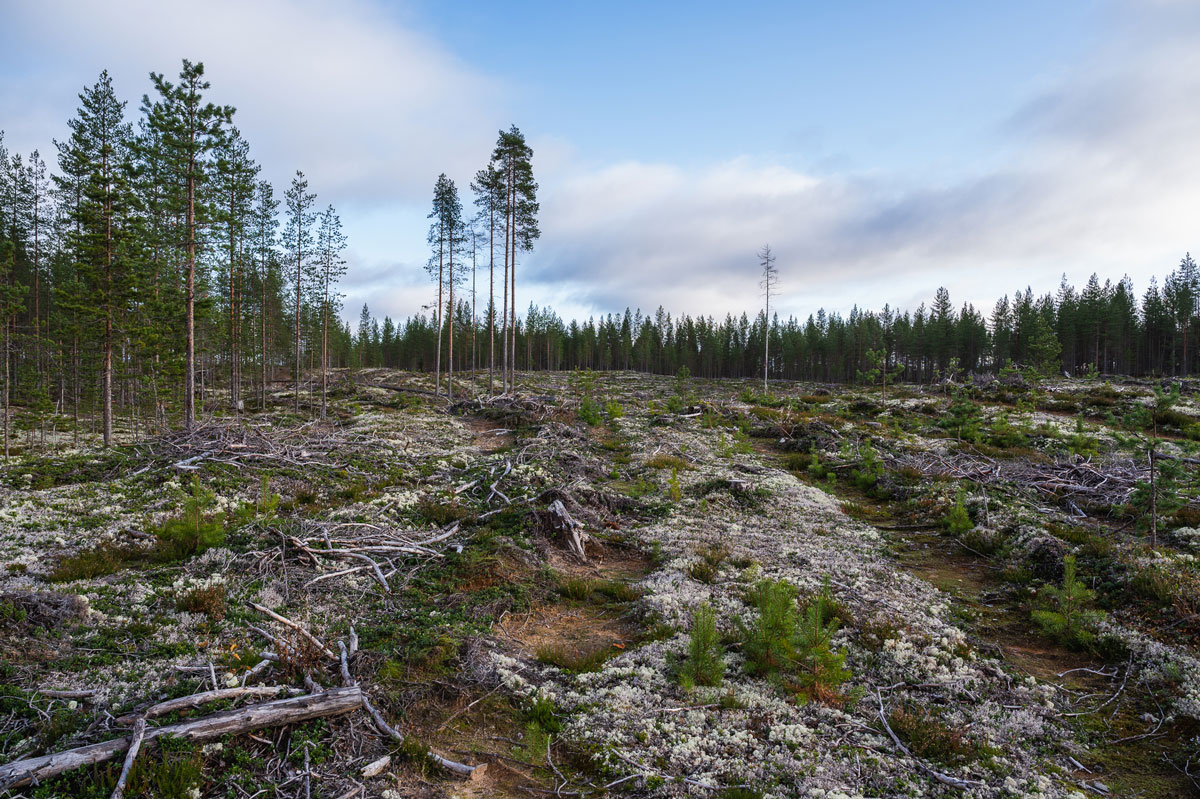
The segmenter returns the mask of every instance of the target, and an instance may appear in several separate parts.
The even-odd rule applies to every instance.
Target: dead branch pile
[[[1078,456],[1040,462],[1026,459],[997,460],[979,454],[959,453],[940,453],[924,450],[884,453],[883,458],[890,468],[914,470],[924,477],[963,480],[994,486],[1002,484],[1021,490],[1030,490],[1068,506],[1079,515],[1083,508],[1104,511],[1129,502],[1138,482],[1149,478],[1149,465],[1130,459],[1117,459],[1098,461]]]
[[[410,565],[415,558],[420,564],[444,557],[439,546],[459,532],[460,525],[456,523],[434,533],[396,529],[389,525],[364,522],[348,522],[303,520],[301,535],[285,535],[287,546],[320,571],[328,560],[336,560],[362,563],[362,566],[351,566],[320,574],[307,583],[307,587],[324,580],[368,570],[385,592],[391,592],[389,581],[402,567],[396,562],[401,559]],[[286,557],[282,547],[260,553],[260,567],[278,558]]]
[[[561,407],[555,397],[547,395],[541,396],[525,396],[509,393],[490,396],[481,396],[456,402],[449,407],[452,412],[461,413],[487,411],[504,415],[520,415],[533,422],[543,421]]]
[[[196,472],[203,463],[220,463],[240,468],[267,465],[305,469],[320,467],[358,472],[345,458],[357,454],[370,454],[373,458],[396,453],[396,447],[387,441],[352,432],[337,425],[312,421],[293,428],[278,428],[267,425],[252,425],[229,422],[209,422],[189,431],[174,431],[151,441],[140,444],[138,448],[147,462],[132,474],[136,475],[156,469],[169,468],[184,472]]]

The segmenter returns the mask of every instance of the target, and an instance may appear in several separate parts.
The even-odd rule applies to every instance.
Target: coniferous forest
[[[314,414],[324,407],[316,395],[327,369],[377,367],[464,372],[489,368],[511,385],[511,370],[629,370],[673,374],[681,367],[703,377],[745,377],[763,372],[764,313],[716,317],[636,310],[566,322],[550,308],[530,303],[522,315],[515,312],[517,254],[530,251],[539,234],[530,150],[519,130],[502,131],[492,159],[470,182],[474,212],[465,216],[456,185],[443,174],[435,184],[428,268],[437,285],[436,311],[401,320],[375,318],[364,305],[355,327],[343,320],[339,290],[347,238],[335,208],[322,205],[300,169],[287,187],[263,181],[231,107],[217,105],[201,64],[185,61],[176,79],[154,73],[136,116],[114,91],[107,72],[80,93],[78,111],[46,152],[8,153],[0,133],[0,304],[4,325],[4,400],[7,430],[94,429],[111,443],[115,418],[135,437],[194,422],[198,410],[239,412],[286,380]],[[1037,295],[1030,286],[999,299],[989,312],[955,303],[943,288],[917,309],[854,310],[770,320],[770,377],[842,383],[868,382],[881,373],[914,383],[1015,366],[1072,374],[1185,375],[1195,371],[1200,270],[1189,253],[1160,285],[1153,281],[1140,294],[1128,277],[1072,287],[1064,278],[1056,291]]]

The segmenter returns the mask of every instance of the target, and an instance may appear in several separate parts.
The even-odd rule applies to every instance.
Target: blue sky
[[[533,130],[553,131],[597,161],[644,159],[701,163],[751,153],[818,170],[907,168],[988,157],[999,123],[1052,76],[1068,67],[1096,40],[1103,22],[1100,3],[1042,2],[875,2],[638,3],[568,3],[480,4],[465,10],[445,3],[422,3],[402,15],[484,71],[512,85],[511,112]]]
[[[210,0],[204,7],[153,0],[117,0],[103,5],[65,0],[3,0],[10,44],[0,52],[0,125],[10,149],[53,151],[51,139],[64,136],[80,88],[107,67],[133,113],[153,71],[174,73],[182,56],[206,63],[213,100],[238,106],[236,120],[267,176],[281,186],[300,167],[320,199],[339,208],[350,240],[350,270],[344,285],[349,319],[366,301],[376,313],[403,317],[429,302],[432,289],[423,272],[427,207],[436,175],[445,170],[463,188],[487,159],[498,129],[516,122],[531,140],[542,205],[542,239],[522,263],[518,302],[550,303],[565,316],[638,308],[721,314],[757,308],[754,251],[769,241],[779,256],[782,312],[805,316],[819,308],[914,306],[945,284],[955,301],[984,305],[1027,285],[1050,292],[1065,272],[1073,281],[1131,275],[1139,291],[1197,245],[1196,211],[1200,198],[1200,4],[1186,0],[1078,0],[1074,2],[468,3],[284,0]]]

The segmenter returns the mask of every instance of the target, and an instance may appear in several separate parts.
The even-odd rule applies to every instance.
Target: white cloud
[[[702,166],[631,161],[598,165],[553,131],[530,131],[542,199],[541,241],[521,265],[518,302],[551,303],[565,316],[662,305],[673,313],[738,313],[758,307],[756,250],[768,241],[780,257],[783,313],[891,304],[911,307],[945,284],[956,301],[990,302],[1029,283],[1038,291],[1053,290],[1062,272],[1081,282],[1092,272],[1116,279],[1128,271],[1143,289],[1148,276],[1170,270],[1185,249],[1197,248],[1195,210],[1200,204],[1200,52],[1194,48],[1200,26],[1195,4],[1131,2],[1114,6],[1111,41],[1070,73],[1056,78],[996,133],[1006,157],[987,159],[1001,168],[938,162],[935,180],[916,163],[907,173],[809,173],[760,157],[735,157]],[[285,183],[295,168],[303,168],[322,202],[341,208],[352,246],[346,315],[354,319],[364,300],[375,311],[403,317],[429,302],[423,216],[435,175],[446,170],[466,193],[469,176],[486,160],[508,104],[510,87],[475,70],[405,21],[364,0],[338,3],[214,0],[202,8],[147,0],[126,0],[117,6],[44,0],[9,4],[4,15],[21,37],[0,61],[0,112],[14,150],[48,149],[74,111],[76,92],[106,66],[134,111],[150,70],[174,74],[181,55],[205,61],[213,100],[238,106],[237,120],[270,179]]]
[[[4,119],[20,118],[30,108],[39,109],[38,124],[45,125],[48,83],[61,117],[37,139],[47,145],[46,133],[59,138],[76,105],[74,94],[107,67],[119,92],[135,114],[142,94],[150,92],[149,71],[163,72],[169,80],[178,72],[181,57],[204,62],[212,101],[237,106],[236,121],[272,180],[286,181],[297,167],[304,170],[323,201],[387,202],[425,197],[440,170],[466,172],[486,157],[501,121],[504,86],[475,72],[434,41],[400,24],[374,5],[358,0],[330,3],[276,0],[210,0],[200,5],[146,0],[125,0],[119,4],[38,0],[6,5],[7,28],[20,32],[28,57],[10,53],[8,70],[18,75],[4,84],[9,102],[0,101]]]

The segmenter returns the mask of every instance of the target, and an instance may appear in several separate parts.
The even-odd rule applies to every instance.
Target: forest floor
[[[359,689],[394,736],[360,708],[207,736],[149,735],[133,762],[126,797],[689,796],[721,797],[1040,796],[1200,796],[1200,514],[1193,458],[1200,435],[1200,397],[1192,385],[1147,423],[1158,385],[1143,381],[995,381],[987,385],[871,388],[691,379],[628,374],[522,374],[517,394],[479,399],[460,382],[455,404],[434,396],[431,375],[366,370],[335,375],[327,420],[312,420],[285,390],[238,417],[210,416],[198,430],[122,446],[17,454],[0,473],[0,796],[109,797],[122,770],[124,742],[106,760],[55,774],[26,771],[38,756],[131,737],[131,729],[187,724],[300,695],[315,703]],[[1147,440],[1160,436],[1156,547],[1147,538]],[[699,645],[698,608],[714,609],[717,639]],[[775,638],[765,624],[773,591],[788,603]],[[715,653],[724,671],[697,677],[697,651]]]

